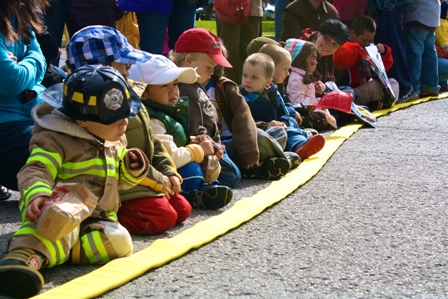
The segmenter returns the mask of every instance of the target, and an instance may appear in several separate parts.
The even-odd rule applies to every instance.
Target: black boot
[[[0,263],[0,295],[3,295],[16,298],[27,298],[38,294],[44,285],[44,281],[43,277],[38,270],[46,265],[46,258],[42,257],[41,255],[30,249],[18,249],[10,252],[5,257]]]

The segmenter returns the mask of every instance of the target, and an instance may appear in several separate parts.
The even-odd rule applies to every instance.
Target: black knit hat
[[[347,41],[350,33],[348,27],[339,20],[337,19],[329,19],[324,22],[320,26],[318,31],[325,36],[329,37],[335,40],[338,44],[340,46],[345,42]]]
[[[441,5],[441,11],[440,18],[443,19],[447,19],[447,14],[448,2],[442,2]]]

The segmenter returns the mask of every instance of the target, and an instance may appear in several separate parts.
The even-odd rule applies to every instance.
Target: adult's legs
[[[169,19],[168,28],[168,32],[169,40],[168,45],[170,49],[174,49],[174,46],[179,37],[183,32],[187,30],[195,27],[196,17],[196,8],[197,8],[195,4],[190,4],[188,0],[174,0],[173,3],[172,13]]]
[[[377,26],[377,31],[375,37],[375,43],[383,43],[391,47],[394,63],[391,69],[387,73],[389,78],[395,78],[399,83],[400,90],[399,97],[406,95],[411,90],[411,83],[407,64],[408,62],[406,54],[407,54],[404,41],[404,37],[402,27],[402,23],[403,7],[396,7],[390,11],[386,10],[382,10],[376,20]]]
[[[292,2],[292,0],[277,0],[275,6],[275,20],[274,18],[275,26],[275,40],[277,40],[278,41],[280,37],[282,29],[282,20],[284,9],[286,6]]]
[[[440,58],[439,56],[438,61],[438,69],[439,81],[439,85],[440,85],[442,90],[445,91],[448,89],[448,59],[446,58]]]
[[[409,73],[411,81],[412,87],[415,91],[420,92],[421,88],[421,83],[420,82],[422,71],[422,56],[424,52],[425,43],[425,39],[427,35],[428,31],[419,28],[404,26],[404,32],[408,63],[409,69]]]
[[[163,54],[163,47],[165,39],[166,32],[168,25],[168,21],[169,15],[157,13],[138,12],[140,13],[136,13],[139,26],[140,40],[140,46],[141,50],[154,54]]]
[[[435,39],[436,37],[434,32],[430,32],[428,31],[425,39],[424,40],[424,51],[422,57],[421,84],[421,90],[424,92],[434,93],[438,93],[440,88],[438,84],[439,80],[438,73],[438,66],[437,53],[435,47]]]

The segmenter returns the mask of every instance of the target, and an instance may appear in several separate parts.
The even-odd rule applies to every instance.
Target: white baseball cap
[[[168,58],[162,55],[153,54],[150,60],[143,63],[134,64],[129,71],[129,75],[128,78],[132,80],[147,84],[156,85],[166,84],[172,82],[177,79],[179,82],[188,83],[193,83],[197,81],[198,76],[194,68],[188,67],[178,67]]]

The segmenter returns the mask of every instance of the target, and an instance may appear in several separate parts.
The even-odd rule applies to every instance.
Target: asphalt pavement
[[[362,128],[344,143],[314,178],[283,200],[253,219],[219,238],[161,267],[152,270],[124,285],[98,298],[448,298],[448,204],[447,197],[448,176],[448,98],[412,106],[379,118],[377,128]],[[0,258],[4,257],[8,240],[19,226],[18,197],[16,192],[12,199],[0,202]],[[46,282],[43,292],[93,270],[99,266],[78,267],[63,265],[43,272]],[[184,224],[158,236],[133,236],[136,252],[145,248],[158,238],[168,238],[221,211],[195,211]],[[235,191],[235,201],[268,186],[269,182],[244,180]]]

